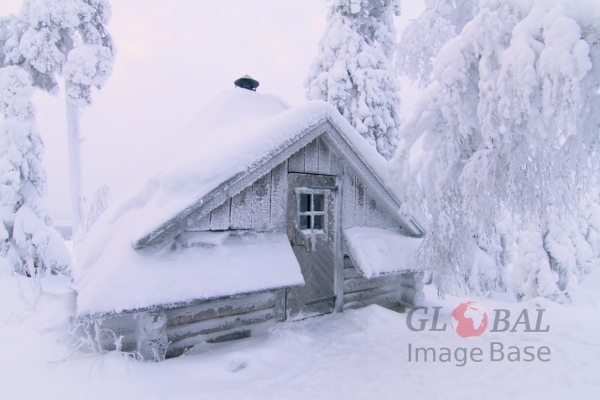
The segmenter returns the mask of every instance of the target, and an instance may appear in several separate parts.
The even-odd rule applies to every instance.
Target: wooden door
[[[338,223],[336,219],[338,206],[336,199],[338,194],[335,176],[289,173],[288,178],[288,200],[287,227],[288,237],[300,265],[305,282],[304,286],[288,290],[286,299],[287,319],[296,320],[332,312],[335,307],[336,298],[334,289],[335,259]]]

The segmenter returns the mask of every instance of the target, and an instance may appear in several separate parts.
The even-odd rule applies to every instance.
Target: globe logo
[[[487,315],[483,307],[473,301],[466,301],[458,305],[453,311],[451,315],[451,324],[456,333],[463,338],[480,336],[484,332],[487,327],[488,321]]]

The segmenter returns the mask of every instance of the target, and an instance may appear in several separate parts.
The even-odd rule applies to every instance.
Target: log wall
[[[285,291],[281,290],[207,302],[183,307],[162,310],[152,313],[164,315],[166,322],[164,332],[169,343],[166,353],[166,358],[178,356],[198,343],[216,343],[249,337],[257,329],[263,329],[278,321],[282,321],[285,315]],[[138,348],[139,334],[139,322],[146,313],[138,313],[111,317],[98,321],[97,327],[92,323],[88,328],[91,334],[95,336],[95,331],[100,328],[100,339],[101,347],[105,350],[115,350],[115,340],[122,336],[122,351],[134,351]]]
[[[375,304],[388,308],[392,308],[400,305],[409,307],[413,307],[421,305],[424,299],[422,277],[420,273],[409,272],[404,274],[378,277],[367,279],[356,269],[349,257],[345,254],[344,259],[344,286],[343,309],[349,309],[360,308],[368,305]]]

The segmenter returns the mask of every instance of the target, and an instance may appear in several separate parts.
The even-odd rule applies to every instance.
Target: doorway
[[[337,205],[336,198],[338,194],[335,176],[291,173],[288,176],[288,198],[287,233],[295,255],[300,265],[304,279],[305,285],[301,287],[289,289],[287,293],[286,304],[287,320],[295,320],[330,313],[335,309],[336,298],[334,288],[335,264],[334,260],[336,248],[337,232],[336,209]]]

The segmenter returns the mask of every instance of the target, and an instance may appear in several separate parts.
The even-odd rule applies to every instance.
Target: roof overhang
[[[185,230],[185,220],[192,216],[196,219],[204,217],[229,198],[234,196],[240,192],[319,136],[323,135],[326,142],[353,166],[357,175],[375,197],[387,210],[409,236],[422,237],[425,232],[414,218],[404,214],[401,210],[402,202],[392,191],[388,189],[372,166],[362,158],[352,145],[330,119],[326,117],[322,121],[297,135],[248,168],[245,173],[240,173],[220,185],[210,192],[187,207],[172,218],[133,243],[134,249],[160,245],[171,240],[181,232]]]
[[[284,232],[247,232],[226,235],[215,239],[203,237],[198,239],[190,238],[177,249],[164,252],[159,249],[148,249],[118,254],[118,251],[108,254],[102,262],[103,268],[97,268],[79,282],[77,306],[77,314],[80,319],[102,317],[110,315],[173,308],[226,298],[277,290],[303,285],[304,281],[299,264]],[[224,232],[196,232],[192,234],[222,236]]]

